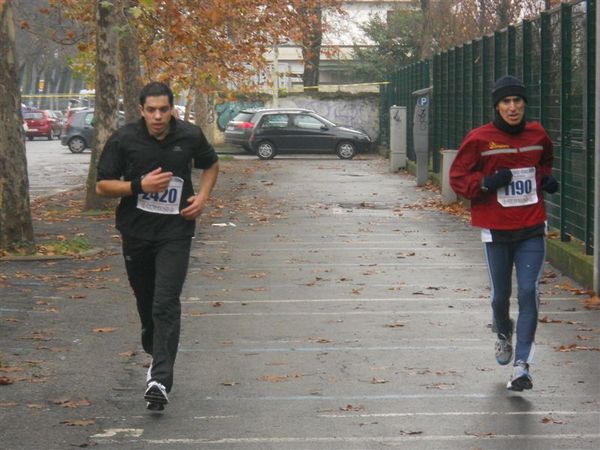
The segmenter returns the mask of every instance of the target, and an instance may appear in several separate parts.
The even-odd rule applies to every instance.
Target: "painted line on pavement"
[[[427,350],[431,351],[436,350],[485,350],[491,347],[488,345],[471,346],[467,345],[462,346],[456,345],[448,345],[444,346],[380,346],[366,347],[344,346],[337,347],[333,346],[313,347],[282,347],[264,348],[214,349],[198,348],[200,349],[187,349],[185,348],[179,349],[179,352],[186,352],[190,353],[201,352],[240,353],[284,353],[288,352],[293,353],[314,353],[344,351],[376,351]]]
[[[518,393],[512,395],[507,390],[506,394],[483,394],[479,393],[457,394],[448,393],[432,394],[397,394],[375,395],[333,396],[309,395],[283,396],[266,396],[244,397],[219,397],[217,398],[209,396],[203,398],[209,401],[223,402],[228,401],[264,401],[268,402],[281,401],[287,402],[292,401],[333,401],[337,402],[360,401],[383,401],[443,399],[496,399],[499,401],[505,401],[509,398],[526,398]],[[532,394],[535,399],[567,399],[590,400],[590,396],[586,395],[551,393],[536,392]]]
[[[426,298],[428,302],[432,301],[449,302],[485,302],[486,306],[489,306],[489,297],[440,297],[435,295],[435,293],[425,293],[411,297],[377,298],[340,298],[334,299],[330,298],[316,299],[285,299],[245,300],[219,300],[219,304],[243,304],[245,307],[253,304],[285,304],[304,303],[308,304],[315,303],[353,303],[398,302],[421,302]],[[206,304],[211,305],[215,303],[215,300],[203,300],[198,297],[182,297],[181,303],[188,304]],[[542,297],[542,301],[568,301],[577,300],[577,297]]]
[[[539,415],[546,416],[560,416],[595,415],[599,415],[600,411],[553,411],[522,411],[500,412],[489,411],[473,412],[466,411],[442,412],[427,412],[405,413],[384,413],[362,414],[319,414],[318,417],[327,418],[343,418],[347,419],[358,418],[376,418],[413,417],[462,416],[527,416],[531,415],[535,416]]]
[[[328,312],[256,312],[234,313],[204,313],[199,315],[189,316],[183,313],[184,317],[202,318],[211,317],[247,317],[258,316],[271,317],[294,316],[337,316],[360,315],[399,315],[402,317],[407,317],[411,315],[451,315],[482,314],[481,310],[475,310],[469,311],[452,309],[442,311],[436,310],[396,310],[374,311],[350,311]],[[543,311],[543,315],[574,315],[589,314],[589,311]]]
[[[404,263],[323,263],[316,262],[314,263],[295,263],[291,261],[284,261],[285,266],[302,267],[361,267],[365,268],[374,267],[403,267],[426,268],[438,268],[442,267],[446,269],[460,269],[480,267],[486,267],[488,266],[484,263],[453,264],[449,262],[445,263],[427,263],[417,264],[408,262]],[[256,262],[253,262],[254,266],[249,268],[247,265],[234,266],[236,265],[228,265],[229,268],[241,267],[248,271],[266,269],[264,268],[282,269],[282,264],[274,265],[256,265]],[[196,266],[200,268],[205,267],[214,267],[214,264],[210,263],[203,263]]]
[[[537,440],[583,440],[600,438],[600,434],[585,433],[579,434],[511,434],[492,434],[488,435],[475,433],[471,434],[451,435],[436,435],[432,436],[420,434],[414,435],[408,434],[401,436],[376,436],[354,437],[267,437],[245,438],[220,438],[216,439],[202,438],[141,439],[133,440],[101,440],[102,443],[117,443],[121,444],[134,443],[142,443],[150,445],[177,445],[222,444],[292,444],[296,443],[303,444],[346,443],[350,444],[363,443],[406,442],[431,441],[437,441],[494,440],[511,440],[524,439],[528,441]]]

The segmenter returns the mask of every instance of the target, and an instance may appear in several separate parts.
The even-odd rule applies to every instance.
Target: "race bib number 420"
[[[538,203],[537,188],[535,176],[536,172],[535,167],[528,167],[530,168],[511,169],[513,176],[511,183],[506,187],[498,189],[497,194],[497,199],[500,204],[505,207],[509,207],[524,206]]]
[[[183,179],[178,177],[172,177],[168,187],[166,190],[158,193],[143,193],[138,195],[137,202],[137,208],[149,212],[161,214],[170,214],[174,215],[180,213],[179,208],[183,186]]]

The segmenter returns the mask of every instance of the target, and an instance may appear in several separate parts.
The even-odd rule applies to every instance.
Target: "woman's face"
[[[518,125],[523,119],[525,111],[525,102],[523,98],[518,96],[508,96],[501,99],[496,106],[496,109],[504,121],[510,125]]]

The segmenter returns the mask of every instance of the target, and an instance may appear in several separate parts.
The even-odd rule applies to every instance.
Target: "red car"
[[[56,137],[59,138],[61,133],[61,124],[49,111],[39,110],[23,111],[23,117],[27,124],[28,130],[26,131],[26,135],[29,140],[33,140],[34,137],[46,137],[49,141]]]

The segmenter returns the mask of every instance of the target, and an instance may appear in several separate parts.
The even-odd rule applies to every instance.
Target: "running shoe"
[[[145,390],[144,398],[148,403],[147,408],[151,410],[160,410],[164,409],[164,405],[168,404],[168,398],[167,394],[166,389],[161,383],[155,381],[151,381],[148,385],[146,392]]]
[[[513,355],[512,337],[513,333],[514,323],[511,319],[511,327],[510,331],[506,334],[498,333],[497,336],[498,338],[495,344],[495,357],[499,365],[506,365],[510,363],[512,359]]]
[[[524,391],[522,390],[532,389],[532,379],[529,373],[529,364],[528,364],[520,360],[519,359],[513,369],[513,373],[511,378],[507,385],[507,389],[514,391]]]

